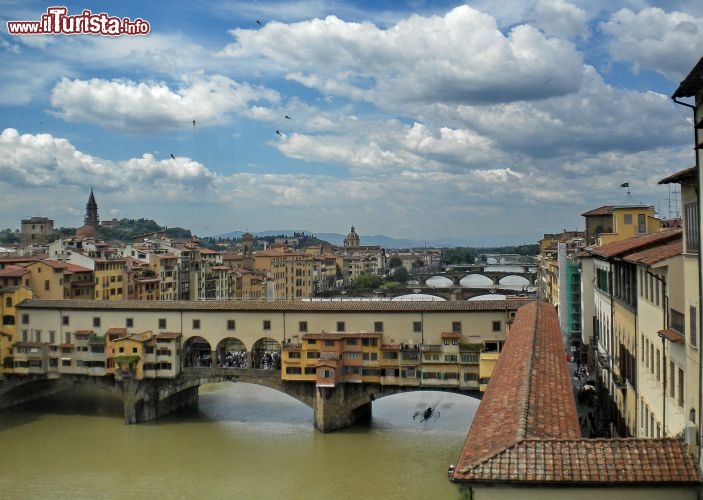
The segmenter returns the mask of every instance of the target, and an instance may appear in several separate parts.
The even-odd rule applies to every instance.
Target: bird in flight
[[[260,20],[256,20],[256,23],[260,26],[262,26],[262,22],[261,24]]]
[[[171,158],[175,160],[176,159],[174,155],[173,154],[169,155],[171,156]]]
[[[196,123],[196,120],[193,120],[192,125],[193,123],[193,127],[195,127]]]
[[[289,119],[290,121],[291,117],[289,115],[285,115],[284,117],[285,119]]]

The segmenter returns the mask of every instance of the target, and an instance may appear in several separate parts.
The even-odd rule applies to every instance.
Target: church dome
[[[360,239],[358,235],[355,231],[355,230],[354,226],[352,226],[350,231],[346,237],[344,241],[344,245],[345,247],[352,246],[360,246]]]
[[[81,238],[91,238],[95,237],[96,233],[96,231],[94,227],[90,225],[84,225],[76,230],[75,235],[76,237]]]

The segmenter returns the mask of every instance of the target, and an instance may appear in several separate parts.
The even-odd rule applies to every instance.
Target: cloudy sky
[[[657,181],[693,164],[691,112],[669,98],[703,54],[703,3],[699,0],[480,0],[466,3],[420,0],[343,2],[331,0],[268,1],[66,2],[69,16],[85,10],[150,23],[150,34],[137,36],[65,35],[10,35],[6,21],[39,21],[52,4],[21,0],[0,0],[0,228],[19,228],[20,219],[35,215],[53,218],[56,226],[80,227],[92,186],[103,218],[151,218],[163,225],[185,227],[202,236],[237,230],[291,229],[346,233],[353,224],[359,233],[425,240],[448,237],[498,244],[535,242],[542,234],[583,228],[582,212],[602,205],[628,202],[622,183],[629,182],[632,202],[654,205],[663,217],[675,214],[676,195]]]

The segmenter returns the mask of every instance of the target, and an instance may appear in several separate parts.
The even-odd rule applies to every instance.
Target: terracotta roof
[[[532,300],[524,298],[501,300],[461,301],[288,301],[241,300],[213,301],[140,301],[136,300],[116,301],[81,300],[51,300],[29,299],[17,304],[17,308],[30,309],[94,310],[108,310],[189,311],[213,310],[218,311],[267,311],[276,312],[291,311],[314,312],[423,312],[504,311],[517,309]]]
[[[334,332],[328,333],[322,332],[324,333],[310,333],[304,334],[301,338],[305,340],[310,339],[323,339],[336,340],[348,338],[378,338],[382,337],[382,333],[366,332]]]
[[[174,339],[178,338],[182,336],[182,334],[178,332],[162,332],[155,335],[154,338],[161,339]]]
[[[441,334],[441,338],[461,338],[462,334],[461,332],[442,332]]]
[[[664,178],[658,182],[658,184],[681,183],[691,180],[695,180],[697,171],[697,167],[695,165],[675,173]]]
[[[482,466],[482,462],[524,438],[580,438],[580,428],[563,350],[557,316],[553,307],[545,303],[536,302],[523,307],[519,310],[503,350],[499,357],[486,390],[472,424],[457,466],[458,478],[471,479],[471,468]],[[539,411],[533,404],[533,399],[539,398]],[[545,369],[556,376],[541,376]],[[546,348],[546,352],[538,351],[537,345]]]
[[[547,303],[532,303],[519,309],[509,336],[494,369],[492,376],[473,421],[453,477],[456,481],[502,485],[527,484],[571,485],[577,483],[600,487],[611,485],[640,486],[646,484],[696,484],[700,481],[695,459],[685,451],[683,442],[672,438],[660,439],[629,438],[607,439],[585,439],[581,437],[556,309]]]
[[[24,347],[37,348],[41,348],[49,344],[47,344],[39,342],[27,341],[18,341],[20,342],[16,342],[12,345],[15,347]]]
[[[668,340],[673,343],[681,343],[686,339],[683,335],[677,331],[670,328],[665,329],[657,332],[662,335]]]
[[[93,331],[91,330],[78,330],[74,331],[74,333],[75,336],[89,336],[93,334]]]
[[[669,230],[646,235],[633,237],[603,245],[589,248],[587,251],[592,255],[608,258],[609,257],[619,257],[636,251],[640,251],[655,245],[661,245],[670,241],[681,237],[682,232],[679,230]]]
[[[590,216],[611,215],[613,210],[614,206],[610,205],[606,205],[580,214],[585,217]]]
[[[106,331],[106,335],[115,334],[117,334],[126,335],[127,331],[127,329],[126,328],[118,327],[112,327],[107,330]]]
[[[13,266],[9,266],[3,269],[0,269],[0,277],[16,278],[21,277],[30,272],[29,270],[24,267]]]
[[[464,474],[474,481],[548,483],[552,484],[595,483],[599,486],[632,484],[699,483],[694,458],[684,451],[682,442],[673,438],[659,439],[616,438],[612,439],[579,439],[575,440],[557,439],[542,440],[536,439],[523,440],[497,453],[488,465],[482,464]]]
[[[663,245],[659,245],[642,251],[626,255],[623,260],[628,262],[637,263],[650,266],[666,259],[680,255],[683,253],[683,240],[681,236],[679,239],[670,242]]]

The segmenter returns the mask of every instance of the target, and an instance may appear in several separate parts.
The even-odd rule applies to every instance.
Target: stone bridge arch
[[[245,369],[249,367],[251,363],[250,357],[250,353],[245,344],[238,337],[225,337],[216,345],[216,367]]]
[[[281,352],[282,344],[278,341],[270,337],[262,337],[253,344],[251,351],[251,367],[254,369],[258,369],[281,370]]]
[[[459,280],[460,286],[467,288],[486,288],[490,287],[494,285],[494,280],[483,274],[473,273],[465,276]]]
[[[510,275],[502,277],[499,281],[498,284],[503,286],[512,288],[519,287],[526,288],[532,286],[533,284],[531,281],[523,276],[517,275]]]
[[[182,350],[182,365],[184,368],[193,367],[211,367],[213,363],[212,354],[214,353],[210,342],[203,337],[199,336],[191,336],[183,341]]]

